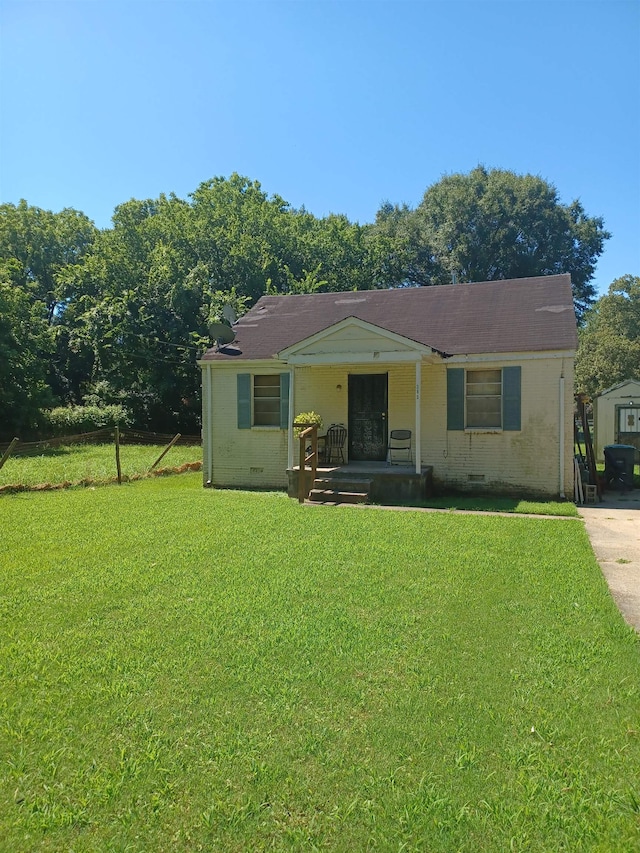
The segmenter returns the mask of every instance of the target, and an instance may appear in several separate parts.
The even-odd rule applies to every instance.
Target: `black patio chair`
[[[333,457],[337,463],[338,461],[345,465],[344,449],[347,433],[346,427],[342,424],[332,424],[327,430],[325,438],[324,460],[327,465],[330,465]]]

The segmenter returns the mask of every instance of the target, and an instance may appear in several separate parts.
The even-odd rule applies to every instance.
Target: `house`
[[[250,488],[291,488],[297,454],[292,425],[296,413],[317,411],[325,424],[342,423],[347,426],[346,462],[369,466],[370,470],[388,471],[387,440],[390,429],[411,429],[414,457],[404,473],[418,477],[428,474],[435,487],[549,495],[573,494],[573,372],[577,337],[570,276],[564,275],[429,287],[263,297],[233,327],[235,340],[208,349],[201,359],[203,398],[203,478],[205,485]]]
[[[640,452],[640,381],[633,379],[628,379],[596,395],[593,401],[595,449],[596,459],[601,462],[604,460],[604,446],[615,444],[633,445]]]

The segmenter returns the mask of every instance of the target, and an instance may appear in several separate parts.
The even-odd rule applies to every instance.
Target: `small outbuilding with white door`
[[[596,395],[593,401],[595,449],[596,459],[601,463],[604,459],[604,447],[615,444],[635,446],[640,453],[640,381],[633,379],[628,379]]]

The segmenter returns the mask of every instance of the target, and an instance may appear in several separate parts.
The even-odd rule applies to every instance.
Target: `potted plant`
[[[294,424],[305,425],[294,428],[294,438],[298,439],[303,429],[311,425],[317,425],[318,429],[321,430],[323,425],[322,417],[314,411],[300,413],[294,417]]]

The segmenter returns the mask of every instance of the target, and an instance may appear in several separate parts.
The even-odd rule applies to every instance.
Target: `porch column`
[[[415,364],[415,385],[416,389],[415,398],[415,457],[416,473],[421,474],[421,359],[419,357]]]
[[[206,406],[207,404],[206,433],[204,437],[206,449],[207,467],[206,471],[207,485],[211,487],[213,476],[213,392],[212,369],[212,362],[208,363],[206,372],[207,378],[206,392],[207,396]]]
[[[289,399],[288,422],[288,450],[287,465],[288,469],[292,469],[294,464],[294,449],[293,424],[295,408],[294,401],[295,394],[294,381],[294,370],[292,367],[289,371],[290,382],[289,380]]]

